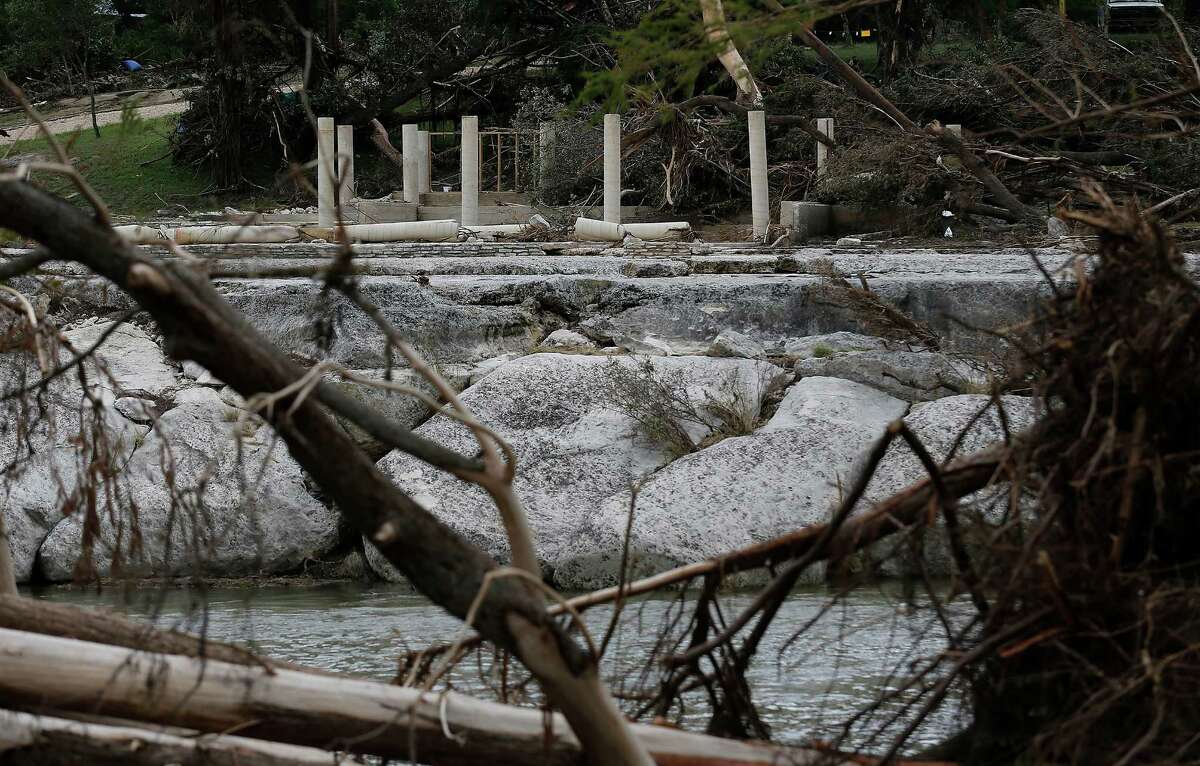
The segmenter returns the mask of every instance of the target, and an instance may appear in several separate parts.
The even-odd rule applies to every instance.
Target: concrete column
[[[460,224],[465,227],[473,227],[479,225],[479,137],[477,116],[463,116],[462,120],[461,137],[461,203]]]
[[[430,153],[431,147],[429,131],[418,131],[417,140],[418,186],[418,193],[431,192],[431,158]]]
[[[555,163],[556,125],[552,122],[542,122],[539,126],[538,151],[538,184],[543,190],[552,182]]]
[[[817,173],[819,177],[825,175],[828,171],[828,162],[830,154],[830,147],[822,143],[818,142],[817,147]],[[816,120],[817,131],[833,140],[834,136],[834,122],[833,118],[821,118]]]
[[[354,137],[353,126],[347,125],[339,125],[336,130],[337,158],[336,177],[339,183],[338,192],[339,203],[344,211],[349,208],[350,203],[355,194],[355,170]]]
[[[403,124],[402,129],[403,182],[403,197],[405,202],[414,203],[419,201],[418,188],[417,142],[418,128],[417,124]]]
[[[334,172],[335,174],[335,122],[333,118],[318,118],[317,190],[318,204],[318,222],[320,227],[330,228],[336,224]]]
[[[755,238],[766,237],[770,223],[768,172],[766,148],[765,115],[764,111],[750,111],[748,115],[753,232]]]
[[[619,224],[621,220],[621,133],[620,116],[616,114],[606,114],[604,118],[604,176],[603,199],[603,215],[606,222]]]

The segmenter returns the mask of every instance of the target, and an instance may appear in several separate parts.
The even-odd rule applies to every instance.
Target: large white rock
[[[64,510],[82,511],[93,487],[97,501],[103,503],[105,478],[121,470],[144,430],[119,415],[103,391],[97,393],[94,401],[84,396],[74,377],[69,374],[50,383],[46,390],[4,400],[0,406],[0,510],[3,514],[12,552],[17,582],[30,580],[38,550],[51,529],[62,520]],[[41,372],[29,357],[17,352],[0,355],[0,394],[8,396],[41,380]]]
[[[929,401],[956,394],[967,393],[983,382],[968,366],[941,353],[928,351],[863,351],[836,353],[830,356],[803,358],[797,362],[795,369],[799,376],[825,376],[843,378],[869,385],[911,402]]]
[[[783,370],[763,362],[695,357],[614,358],[547,353],[527,356],[503,365],[462,393],[462,401],[511,445],[518,458],[516,486],[537,539],[537,552],[544,564],[553,569],[563,548],[569,545],[604,501],[671,460],[670,449],[645,437],[630,416],[614,407],[609,391],[615,371],[636,369],[635,365],[649,363],[657,376],[678,376],[687,382],[687,396],[701,408],[709,397],[724,397],[732,387],[757,408],[767,388],[784,377]],[[378,466],[402,488],[452,528],[503,562],[510,560],[509,547],[496,509],[484,492],[404,454],[393,452],[381,460]],[[465,426],[438,416],[415,431],[465,454],[475,454],[478,448]],[[693,424],[693,437],[703,438],[711,429]]]
[[[824,523],[847,485],[856,477],[865,454],[891,421],[904,415],[906,403],[864,385],[839,379],[812,377],[791,386],[771,422],[749,436],[730,438],[677,460],[648,478],[637,494],[630,544],[631,574],[635,577],[706,559],[809,525]],[[565,589],[592,589],[617,583],[632,493],[624,490],[606,500],[564,552],[555,573],[555,584]],[[805,574],[809,581],[820,580],[824,568],[814,565]]]
[[[111,332],[96,355],[103,360],[109,376],[97,375],[94,365],[88,365],[92,382],[102,387],[116,390],[116,394],[147,394],[157,398],[179,383],[175,373],[157,344],[135,325],[124,323]],[[77,352],[81,353],[91,348],[112,326],[112,322],[99,322],[78,327],[63,333]]]
[[[953,457],[967,456],[1005,439],[1005,422],[1012,435],[1028,429],[1039,415],[1035,400],[1027,397],[1004,396],[1000,399],[1004,414],[1004,421],[988,395],[959,395],[914,405],[905,421],[939,465],[949,458],[951,450],[962,436]],[[863,508],[884,499],[929,475],[911,449],[899,439],[889,449],[867,488]],[[960,515],[965,529],[974,529],[976,534],[971,535],[978,543],[980,523],[995,522],[1002,516],[1002,501],[1007,495],[1006,484],[960,500]],[[888,575],[910,574],[916,570],[915,563],[907,552],[907,543],[897,537],[878,544],[871,555],[879,561],[881,570]],[[924,537],[924,560],[929,574],[936,577],[949,576],[955,568],[940,524]]]
[[[754,359],[761,358],[766,354],[762,344],[747,336],[731,330],[726,330],[718,335],[714,340],[709,349],[709,355],[719,357],[726,357]]]
[[[287,571],[331,549],[338,540],[338,516],[307,493],[299,467],[270,429],[247,423],[239,446],[234,437],[238,411],[221,402],[214,390],[193,389],[198,394],[163,415],[138,449],[118,481],[114,507],[99,510],[99,532],[92,559],[98,575],[146,576],[191,573],[231,576]],[[71,579],[82,554],[82,520],[78,513],[58,523],[41,547],[40,566],[45,577],[57,581]],[[140,546],[134,543],[134,529],[140,536]]]

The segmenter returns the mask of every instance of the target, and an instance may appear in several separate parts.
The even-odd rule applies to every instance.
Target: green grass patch
[[[277,206],[278,200],[243,193],[213,194],[212,184],[207,175],[192,168],[177,166],[170,157],[168,139],[177,124],[176,115],[149,120],[135,119],[102,127],[99,138],[89,129],[75,134],[60,134],[58,138],[67,148],[77,167],[106,202],[114,214],[141,217],[151,215],[160,209],[181,205],[194,212],[220,210],[226,205],[244,209],[264,209]],[[0,156],[37,155],[49,160],[53,155],[43,137],[19,142],[0,151]],[[34,177],[39,185],[78,204],[85,204],[67,179],[43,173]],[[176,213],[184,213],[183,208],[173,208]]]

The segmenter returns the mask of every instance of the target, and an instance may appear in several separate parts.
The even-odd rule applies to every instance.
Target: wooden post
[[[817,173],[818,177],[824,176],[828,171],[828,164],[830,153],[830,147],[822,142],[817,142]],[[834,137],[834,122],[833,118],[819,118],[816,121],[818,131],[832,140]]]

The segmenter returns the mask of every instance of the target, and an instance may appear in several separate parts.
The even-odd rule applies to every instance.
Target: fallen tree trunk
[[[0,696],[11,704],[86,712],[210,732],[223,732],[235,727],[241,736],[449,765],[461,764],[529,766],[584,763],[579,743],[562,715],[482,701],[452,692],[437,693],[367,681],[154,653],[131,652],[123,648],[0,628]],[[759,764],[816,764],[828,755],[810,751],[729,740],[662,727],[631,724],[631,732],[659,764],[699,766],[751,766]]]
[[[238,665],[252,665],[266,668],[285,667],[302,672],[313,672],[330,675],[322,671],[267,659],[243,648],[178,631],[157,629],[105,611],[52,603],[37,599],[12,596],[0,596],[0,628],[4,628],[109,645],[141,651],[215,660]]]
[[[12,711],[0,710],[0,766],[37,763],[42,766],[87,764],[91,766],[161,766],[166,763],[181,766],[332,766],[338,762],[334,754],[319,749],[226,735],[187,736],[122,725],[98,724]]]

